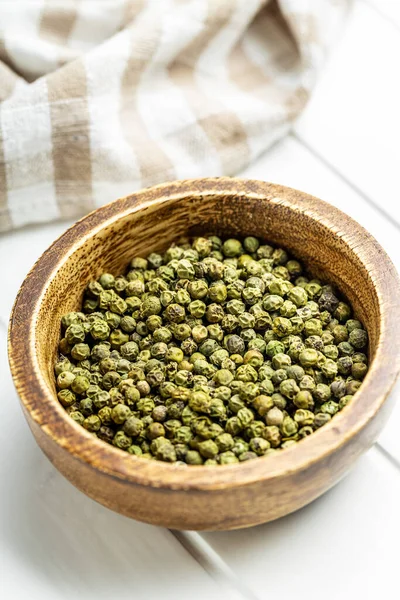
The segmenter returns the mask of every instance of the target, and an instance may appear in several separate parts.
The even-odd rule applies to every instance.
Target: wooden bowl
[[[222,530],[251,526],[279,518],[309,503],[334,485],[377,437],[389,414],[392,402],[389,395],[400,369],[400,285],[395,269],[383,249],[361,226],[332,206],[302,192],[274,184],[225,178],[216,178],[169,183],[136,193],[96,210],[69,229],[40,258],[22,285],[15,303],[9,328],[9,354],[12,374],[29,425],[39,445],[58,470],[87,495],[115,511],[142,521],[175,529]],[[133,255],[161,251],[182,235],[214,232],[226,235],[255,235],[284,246],[304,261],[313,274],[335,282],[350,301],[369,331],[371,367],[362,387],[351,403],[328,424],[294,447],[277,454],[235,465],[208,467],[183,467],[134,457],[95,438],[70,419],[56,398],[53,369],[60,332],[60,316],[80,306],[85,284],[105,271],[122,273]]]

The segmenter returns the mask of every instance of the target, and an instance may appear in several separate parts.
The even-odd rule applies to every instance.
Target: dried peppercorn
[[[286,250],[269,245],[252,236],[240,239],[204,236],[172,246],[164,252],[132,259],[125,275],[104,274],[86,286],[81,311],[70,312],[61,318],[60,355],[54,367],[58,400],[73,420],[99,439],[135,456],[167,462],[211,466],[232,464],[270,455],[296,444],[327,423],[352,400],[368,371],[368,335],[361,322],[353,317],[351,305],[332,286],[309,276],[300,262],[290,257]]]

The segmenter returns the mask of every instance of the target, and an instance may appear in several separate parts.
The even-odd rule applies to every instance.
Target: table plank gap
[[[382,594],[382,589],[392,590],[395,585],[397,556],[385,550],[396,546],[400,518],[398,507],[400,500],[400,478],[393,475],[393,467],[375,448],[371,448],[340,483],[309,505],[285,518],[253,528],[227,532],[211,532],[203,534],[207,541],[246,585],[262,597],[284,597],[307,596],[308,600],[319,600],[322,589],[324,600],[336,600],[344,596],[372,600]],[[335,576],[327,578],[326,559],[330,565],[335,565]],[[310,586],[310,568],[312,572],[312,583]],[[386,560],[381,560],[382,552]],[[311,568],[316,565],[322,568]]]
[[[381,453],[383,457],[389,461],[392,465],[394,467],[400,472],[400,455],[399,457],[393,454],[380,442],[376,442],[375,444],[375,448]]]
[[[317,160],[321,163],[340,179],[355,193],[359,196],[369,205],[386,219],[395,227],[400,230],[400,223],[393,218],[391,214],[380,205],[370,196],[336,166],[331,161],[303,136],[301,132],[293,130],[289,135],[295,139]]]
[[[366,4],[372,8],[383,18],[400,32],[400,5],[399,0],[363,0]]]
[[[261,600],[261,597],[254,594],[236,575],[219,554],[206,540],[201,533],[193,531],[186,531],[170,530],[171,533],[186,550],[221,587],[228,596],[230,600]]]
[[[0,328],[0,376],[1,386],[0,419],[2,426],[0,433],[0,480],[6,482],[6,493],[0,494],[0,553],[2,565],[1,587],[4,591],[4,597],[25,597],[27,588],[31,598],[66,600],[75,596],[78,588],[80,600],[104,599],[114,597],[124,600],[135,598],[162,598],[166,600],[176,600],[178,588],[182,598],[218,600],[221,596],[221,588],[176,539],[166,529],[140,523],[117,514],[95,502],[72,486],[44,456],[34,441],[22,413],[7,364],[6,349],[6,334]],[[234,600],[248,600],[241,596]]]
[[[400,89],[393,74],[398,72],[398,56],[400,52],[400,38],[398,30],[387,20],[380,16],[372,6],[359,0],[351,10],[342,35],[332,51],[319,78],[307,107],[296,122],[294,128],[299,137],[322,156],[342,175],[400,224],[400,205],[398,201],[398,185],[397,176],[400,153],[398,141],[400,134],[400,117],[398,107],[400,103]]]

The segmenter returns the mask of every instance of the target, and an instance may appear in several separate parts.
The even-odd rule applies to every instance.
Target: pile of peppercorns
[[[59,345],[60,355],[55,367],[58,398],[71,418],[100,439],[136,456],[191,465],[225,465],[272,454],[297,443],[325,424],[352,399],[368,370],[367,348],[368,338],[362,324],[353,318],[351,308],[330,285],[306,276],[300,262],[290,258],[286,251],[261,242],[255,237],[222,240],[214,235],[171,246],[164,254],[151,253],[147,258],[134,257],[125,276],[105,273],[87,285],[82,311],[69,313],[62,318],[62,338]]]

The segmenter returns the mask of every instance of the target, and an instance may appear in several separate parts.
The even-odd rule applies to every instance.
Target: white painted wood
[[[241,574],[242,581],[260,598],[270,598],[320,600],[356,599],[373,600],[386,597],[395,599],[398,586],[397,578],[398,556],[396,551],[400,524],[400,479],[398,471],[373,448],[359,462],[357,466],[348,477],[322,497],[303,509],[283,519],[255,528],[233,532],[205,533],[204,537],[234,571]]]
[[[179,541],[183,546],[203,567],[220,586],[222,594],[221,598],[226,598],[230,600],[258,600],[258,596],[254,595],[248,587],[242,582],[240,571],[234,572],[218,553],[213,549],[200,532],[192,531],[183,531],[171,530],[171,532]]]
[[[347,23],[343,35],[328,61],[309,104],[296,126],[296,132],[303,140],[371,198],[380,205],[400,223],[400,195],[398,181],[398,172],[400,161],[400,92],[399,77],[400,33],[372,7],[359,0],[355,5]]]
[[[51,244],[56,239],[63,233],[72,222],[57,222],[38,226],[33,226],[15,230],[4,234],[0,234],[0,264],[5,276],[7,282],[7,286],[2,286],[0,297],[0,318],[3,322],[7,322],[16,295],[23,280],[38,258]]]
[[[391,415],[385,427],[378,440],[379,445],[391,456],[398,465],[400,471],[400,437],[399,433],[400,423],[400,381],[398,381],[395,386],[392,392],[392,396],[394,399],[395,404]]]
[[[320,198],[332,204],[349,215],[371,232],[382,245],[400,269],[400,246],[398,242],[399,234],[397,227],[393,224],[372,205],[367,203],[363,198],[322,162],[317,158],[295,138],[289,136],[264,155],[244,172],[242,176],[280,183],[303,190]]]
[[[374,8],[382,15],[389,20],[392,24],[400,29],[400,4],[399,0],[365,0],[368,4]]]

